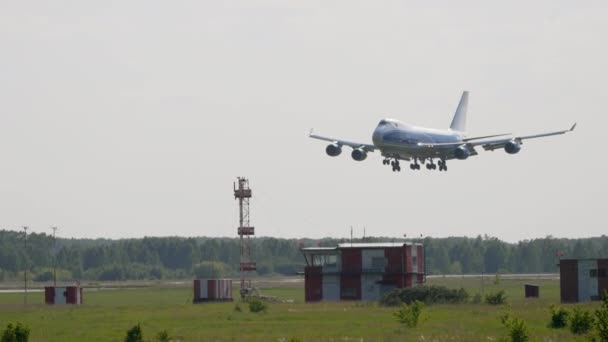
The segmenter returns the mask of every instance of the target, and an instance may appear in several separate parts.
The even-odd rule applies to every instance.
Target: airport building
[[[566,303],[584,302],[596,300],[599,300],[603,291],[608,290],[608,259],[561,259],[559,264],[560,270],[560,294],[561,302]]]
[[[45,303],[50,305],[67,304],[83,304],[83,289],[78,286],[67,286],[63,287],[47,286],[45,289]]]
[[[309,247],[301,249],[307,265],[304,272],[305,278],[305,302],[351,300],[377,300],[384,294],[398,288],[412,287],[425,282],[425,272],[424,249],[423,244],[407,242],[397,243],[342,243],[335,247]]]
[[[211,302],[218,301],[232,301],[232,279],[195,279],[193,282],[193,289],[194,293],[193,298],[193,303]]]

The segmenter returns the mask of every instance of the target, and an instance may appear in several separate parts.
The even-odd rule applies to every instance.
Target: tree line
[[[102,280],[183,279],[194,277],[217,277],[234,276],[238,274],[240,245],[238,238],[214,238],[146,237],[138,239],[57,239],[56,248],[52,235],[34,233],[28,234],[26,251],[23,232],[0,230],[0,280],[20,279],[25,269],[31,274],[31,278],[40,281],[52,280],[52,269],[56,262],[59,280]],[[549,236],[538,239],[509,243],[487,236],[479,236],[474,238],[458,237],[417,239],[425,245],[427,273],[434,274],[524,273],[552,273],[558,271],[559,258],[593,258],[608,257],[608,236],[582,239],[560,239]],[[257,264],[257,275],[292,275],[303,270],[305,263],[300,251],[300,247],[317,246],[334,246],[339,243],[350,241],[345,239],[282,239],[267,237],[252,238],[252,255]],[[404,240],[381,237],[370,237],[363,239],[354,239],[353,242],[379,242]]]

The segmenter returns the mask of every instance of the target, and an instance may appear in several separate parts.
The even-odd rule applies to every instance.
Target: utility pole
[[[29,227],[25,226],[23,227],[24,231],[24,266],[25,264],[24,271],[24,305],[27,304],[27,273],[28,269],[27,252],[27,232],[28,228]]]
[[[54,268],[53,273],[54,287],[56,287],[56,275],[57,257],[57,250],[56,237],[56,233],[57,227],[51,227],[51,228],[53,231],[54,249]]]

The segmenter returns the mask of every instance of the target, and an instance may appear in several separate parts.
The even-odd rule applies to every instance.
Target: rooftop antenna
[[[254,235],[254,227],[250,226],[250,213],[249,202],[252,195],[252,191],[249,187],[249,183],[247,179],[243,177],[237,177],[237,183],[233,184],[234,193],[235,199],[238,199],[239,205],[239,226],[237,231],[240,239],[240,293],[242,298],[245,298],[252,294],[254,290],[252,286],[249,272],[256,270],[256,263],[252,261],[251,254],[251,244],[250,237]]]

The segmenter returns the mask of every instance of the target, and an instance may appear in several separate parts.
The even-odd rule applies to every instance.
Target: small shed
[[[50,305],[65,304],[83,304],[83,288],[76,286],[71,286],[59,287],[49,286],[45,288],[45,303]]]
[[[528,284],[524,284],[525,294],[525,298],[539,298],[539,287],[538,285]]]
[[[193,303],[220,301],[232,301],[232,279],[195,279],[193,283],[194,296],[193,297]]]

